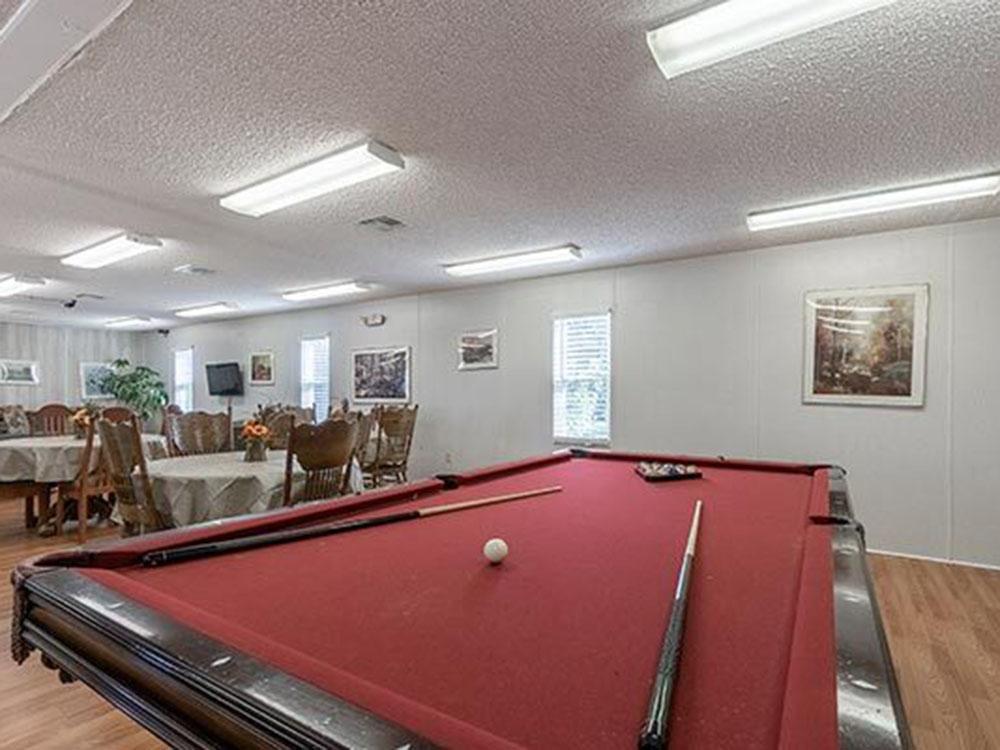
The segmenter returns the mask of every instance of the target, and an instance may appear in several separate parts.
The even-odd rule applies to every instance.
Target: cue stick
[[[562,491],[562,486],[551,486],[538,489],[419,509],[405,511],[384,515],[331,523],[310,527],[273,532],[218,542],[199,543],[144,554],[140,561],[144,567],[149,567],[260,547],[346,532],[417,519],[549,494]]]
[[[697,499],[682,564],[678,577],[669,622],[666,630],[646,718],[639,736],[638,750],[661,750],[667,744],[667,724],[666,719],[669,709],[678,666],[688,591],[703,503]]]

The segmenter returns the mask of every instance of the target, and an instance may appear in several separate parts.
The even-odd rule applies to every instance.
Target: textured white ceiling
[[[744,226],[746,212],[873,188],[1000,170],[1000,4],[993,0],[910,0],[669,82],[661,77],[645,46],[643,32],[693,2],[672,0],[340,1],[137,0],[120,18],[0,127],[0,272],[37,272],[55,280],[44,294],[100,293],[106,302],[82,302],[71,315],[44,304],[65,322],[91,322],[129,313],[168,319],[171,308],[221,300],[237,301],[246,312],[291,308],[277,296],[282,290],[350,278],[377,282],[383,295],[459,285],[440,264],[573,241],[587,253],[582,268],[708,253],[998,214],[1000,202],[987,200],[829,226],[751,235]],[[406,171],[255,220],[219,209],[217,196],[369,136],[391,144],[407,158]],[[56,258],[125,228],[161,236],[166,250],[100,271],[71,270]],[[355,226],[358,220],[381,214],[402,219],[407,228],[387,234]],[[189,261],[219,270],[203,280],[171,274],[170,268]]]

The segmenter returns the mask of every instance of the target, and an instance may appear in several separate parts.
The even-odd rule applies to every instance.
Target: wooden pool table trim
[[[237,731],[246,745],[264,743],[302,747],[434,747],[431,742],[145,607],[71,569],[39,569],[24,581],[26,611],[14,634],[68,674],[78,678],[162,739],[178,747],[219,747],[216,737]],[[854,517],[844,471],[838,467],[814,467],[828,472],[837,673],[838,736],[842,750],[908,750],[912,747],[889,651],[865,559],[864,531]],[[166,684],[155,679],[151,695],[161,692],[160,699],[130,689],[136,656],[144,668],[167,675]],[[186,707],[196,706],[208,696],[221,711],[218,721],[194,722]],[[469,480],[495,477],[487,468]],[[495,467],[502,473],[531,465]],[[77,624],[79,636],[59,624]],[[228,656],[224,671],[212,664]],[[105,655],[101,661],[91,657],[98,652]],[[726,468],[743,468],[732,461]]]

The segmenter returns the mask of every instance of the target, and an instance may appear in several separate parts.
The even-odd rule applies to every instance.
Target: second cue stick
[[[377,516],[366,517],[316,526],[267,533],[217,542],[198,543],[144,554],[141,560],[143,566],[149,567],[294,541],[342,533],[490,505],[550,494],[561,491],[562,487],[558,485],[514,493]]]
[[[697,499],[689,532],[686,549],[677,581],[671,614],[665,634],[653,689],[646,717],[639,737],[638,746],[640,750],[660,750],[667,745],[667,717],[677,673],[691,571],[694,559],[703,501]]]

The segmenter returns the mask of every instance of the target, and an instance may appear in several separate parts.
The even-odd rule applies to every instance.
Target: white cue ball
[[[502,538],[492,538],[487,541],[483,548],[483,553],[491,564],[498,564],[504,560],[508,553],[509,549],[507,544]]]

